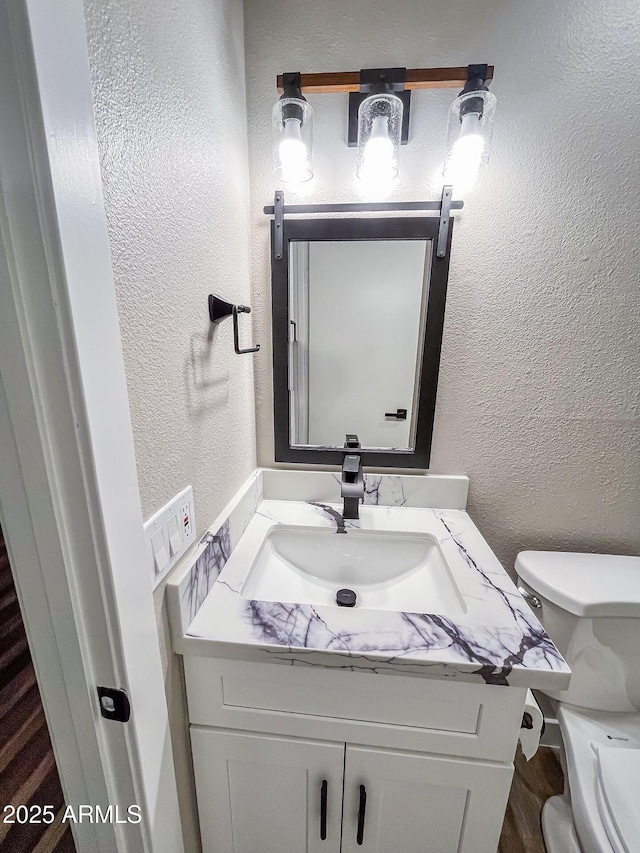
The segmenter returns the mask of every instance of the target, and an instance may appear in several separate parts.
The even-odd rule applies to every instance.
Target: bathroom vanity
[[[366,851],[409,853],[495,853],[508,796],[527,687],[561,688],[569,682],[569,669],[465,511],[468,480],[463,477],[367,475],[359,520],[345,521],[341,514],[339,475],[327,472],[263,470],[253,476],[169,581],[169,603],[175,651],[183,655],[198,806],[205,853],[254,853]],[[346,587],[356,592],[356,607],[337,606],[336,590]]]

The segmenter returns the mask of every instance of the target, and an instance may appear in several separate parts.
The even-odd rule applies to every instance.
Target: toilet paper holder
[[[250,307],[239,304],[230,303],[211,293],[208,298],[209,317],[212,324],[217,324],[231,315],[233,319],[233,329],[234,349],[236,354],[245,354],[258,352],[260,349],[260,343],[252,347],[241,348],[239,344],[238,314],[243,313],[249,314],[251,311]]]

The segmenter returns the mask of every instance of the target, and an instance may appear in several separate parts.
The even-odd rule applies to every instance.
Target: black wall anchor
[[[217,324],[229,316],[233,316],[233,326],[234,348],[236,354],[244,354],[257,352],[261,349],[259,344],[253,347],[245,348],[240,348],[239,344],[238,321],[238,313],[250,313],[250,307],[242,305],[229,303],[214,295],[210,294],[208,298],[209,314],[210,319],[213,324]]]

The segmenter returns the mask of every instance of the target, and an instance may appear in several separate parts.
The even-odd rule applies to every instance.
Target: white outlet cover
[[[193,492],[192,487],[188,486],[157,512],[144,524],[144,530],[147,554],[147,561],[149,570],[153,579],[154,588],[160,583],[195,540],[195,521]],[[152,538],[157,547],[161,535],[164,546],[164,552],[169,558],[168,562],[164,565],[161,571],[157,571],[157,562],[152,544]]]

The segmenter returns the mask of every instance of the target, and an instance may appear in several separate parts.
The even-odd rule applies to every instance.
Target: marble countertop
[[[179,653],[398,674],[454,679],[497,685],[563,689],[569,684],[570,670],[465,510],[407,506],[362,505],[359,521],[343,521],[340,503],[266,499],[254,488],[251,512],[244,511],[242,526],[232,537],[229,523],[222,525],[209,539],[186,581],[175,581],[177,613],[182,606],[182,636],[174,635],[174,647]],[[243,585],[261,542],[275,524],[332,528],[356,526],[363,530],[421,532],[436,537],[465,603],[466,613],[453,617],[430,613],[416,613],[253,600],[243,597]]]

